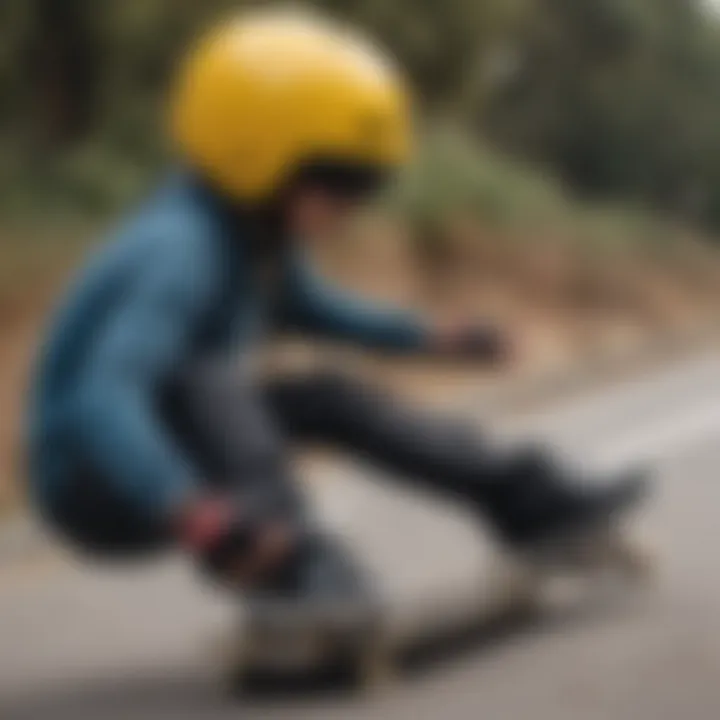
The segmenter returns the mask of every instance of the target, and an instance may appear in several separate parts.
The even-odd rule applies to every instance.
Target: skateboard
[[[573,603],[583,603],[582,598],[597,597],[609,586],[623,591],[646,587],[654,576],[655,564],[651,554],[626,528],[614,526],[588,533],[567,543],[555,542],[526,554],[495,546],[481,574],[465,588],[431,598],[416,598],[413,603],[393,604],[392,599],[380,597],[376,608],[309,608],[284,606],[280,603],[249,603],[237,628],[228,637],[223,659],[225,676],[233,691],[246,690],[259,680],[311,677],[324,673],[339,677],[361,691],[384,687],[397,676],[404,655],[415,647],[432,644],[479,626],[491,627],[503,621],[539,612],[559,586],[574,588]]]

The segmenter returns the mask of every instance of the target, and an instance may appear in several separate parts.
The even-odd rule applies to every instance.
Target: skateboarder
[[[489,448],[469,429],[426,416],[349,376],[323,373],[261,381],[240,372],[243,355],[277,328],[290,327],[392,351],[447,353],[495,361],[507,351],[503,334],[483,326],[441,331],[416,316],[373,306],[327,286],[302,255],[305,238],[333,232],[359,204],[389,181],[411,151],[409,102],[403,82],[387,56],[348,30],[312,16],[267,13],[243,16],[221,25],[197,46],[182,69],[173,97],[172,132],[182,165],[171,179],[127,220],[90,263],[59,312],[41,352],[31,398],[29,451],[32,499],[48,524],[75,546],[100,558],[140,556],[171,546],[183,546],[213,578],[227,585],[296,597],[361,587],[347,552],[319,533],[285,456],[288,443],[322,442],[368,459],[407,482],[464,499],[508,543],[523,548],[587,528],[632,504],[643,486],[636,476],[615,478],[594,489],[566,476],[549,453],[539,450],[502,454]]]

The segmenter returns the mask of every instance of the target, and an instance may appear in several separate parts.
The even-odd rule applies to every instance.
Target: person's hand
[[[432,342],[434,351],[445,357],[461,359],[475,360],[491,364],[506,364],[514,358],[514,350],[510,338],[498,327],[488,323],[467,323],[465,324],[447,325],[436,329]]]
[[[194,500],[185,507],[177,518],[176,525],[179,541],[199,562],[203,569],[218,581],[235,586],[250,586],[264,579],[283,563],[290,553],[292,545],[292,532],[282,521],[272,518],[252,517],[235,498],[226,496],[212,496]]]

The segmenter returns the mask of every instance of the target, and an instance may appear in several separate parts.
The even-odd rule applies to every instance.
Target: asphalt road
[[[716,550],[720,536],[720,488],[715,471],[720,462],[720,357],[707,356],[649,376],[543,407],[529,415],[504,419],[500,435],[541,437],[555,445],[572,460],[595,465],[620,465],[640,459],[651,461],[657,470],[657,494],[642,522],[658,550],[660,575],[656,588],[613,612],[553,616],[448,657],[404,678],[386,691],[373,697],[297,697],[281,700],[232,700],[218,691],[209,639],[229,631],[233,611],[225,599],[205,592],[181,563],[173,561],[131,570],[87,568],[54,562],[0,569],[0,717],[81,720],[268,718],[394,718],[498,719],[531,717],[535,720],[709,720],[720,715],[720,565]],[[466,529],[437,526],[432,532],[409,531],[390,509],[372,517],[371,530],[387,547],[386,562],[413,568],[414,590],[436,583],[451,587],[461,571]],[[360,496],[344,490],[343,479],[327,496],[336,518],[353,520],[361,507]]]

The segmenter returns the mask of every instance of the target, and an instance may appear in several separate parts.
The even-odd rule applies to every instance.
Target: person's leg
[[[258,532],[262,532],[263,522],[279,523],[286,528],[292,542],[286,557],[253,588],[254,593],[268,592],[274,595],[296,598],[362,597],[366,586],[364,577],[344,547],[319,529],[287,459],[283,432],[260,387],[240,372],[236,365],[217,364],[194,368],[182,376],[169,395],[165,407],[165,413],[175,435],[206,474],[206,486],[209,493],[229,494],[250,519],[258,518]]]
[[[469,425],[435,417],[404,405],[381,391],[356,380],[335,374],[320,373],[311,375],[282,378],[269,381],[265,390],[268,405],[288,435],[301,441],[324,442],[364,457],[410,483],[469,501],[486,516],[504,539],[518,543],[538,541],[550,535],[590,524],[632,504],[639,497],[644,483],[633,474],[603,485],[590,488],[573,482],[550,452],[533,447],[502,451],[486,442]]]
[[[172,387],[163,404],[163,412],[171,431],[203,474],[203,481],[208,491],[240,493],[248,504],[285,514],[299,522],[305,519],[306,505],[297,484],[292,481],[283,436],[272,415],[268,413],[258,387],[233,363],[210,363],[198,365],[182,373]]]
[[[501,469],[499,454],[492,451],[477,433],[460,422],[435,416],[403,403],[384,391],[353,378],[330,372],[274,378],[267,382],[264,392],[268,406],[285,434],[294,441],[329,444],[365,458],[410,482],[451,493],[455,491],[464,494],[468,488],[482,482],[489,484]]]

